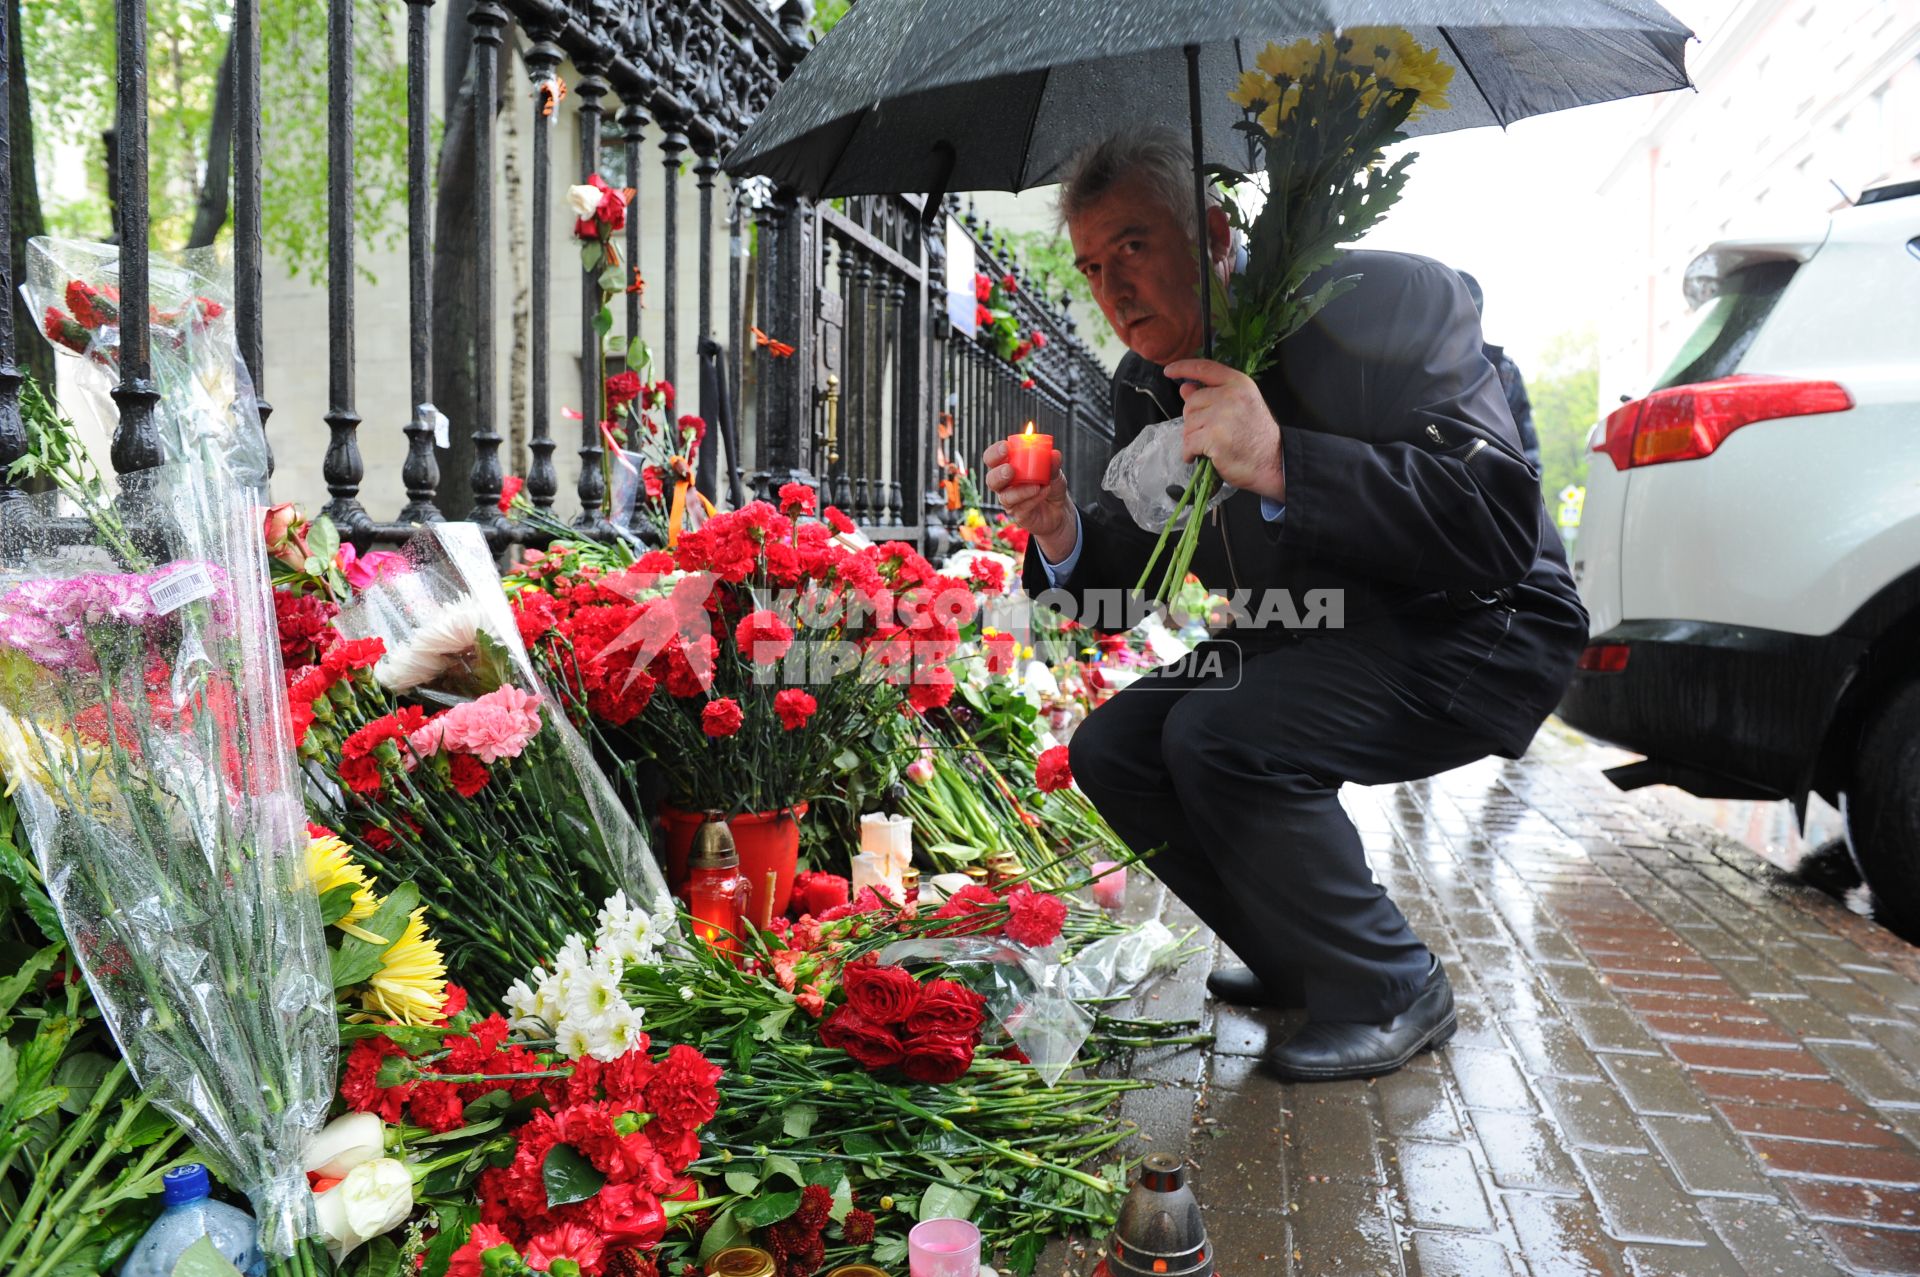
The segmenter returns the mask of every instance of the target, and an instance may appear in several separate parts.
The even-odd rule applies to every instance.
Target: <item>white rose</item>
[[[395,1159],[381,1157],[354,1166],[340,1183],[316,1196],[314,1204],[320,1226],[336,1265],[367,1240],[386,1233],[404,1222],[413,1211],[412,1177],[406,1166]]]
[[[384,1124],[374,1113],[349,1113],[329,1123],[309,1141],[303,1161],[303,1170],[330,1178],[343,1178],[356,1166],[381,1156],[384,1151]]]
[[[585,218],[593,216],[601,202],[602,194],[595,186],[583,184],[570,186],[567,193],[569,207],[577,218]]]

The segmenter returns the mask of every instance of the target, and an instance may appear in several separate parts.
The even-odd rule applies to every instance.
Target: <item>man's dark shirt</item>
[[[1270,524],[1253,492],[1236,492],[1222,504],[1199,540],[1191,568],[1213,592],[1253,591],[1252,612],[1264,590],[1286,589],[1303,611],[1309,590],[1344,591],[1343,630],[1235,630],[1226,635],[1253,652],[1293,641],[1352,641],[1378,656],[1391,682],[1487,732],[1516,757],[1559,697],[1586,637],[1586,619],[1493,367],[1482,356],[1478,323],[1464,286],[1447,266],[1410,254],[1350,252],[1304,287],[1336,274],[1362,277],[1286,343],[1258,382],[1280,428],[1287,485],[1284,519]],[[1084,591],[1130,589],[1140,577],[1156,537],[1135,525],[1119,500],[1103,490],[1095,506],[1082,508],[1080,555],[1062,588],[1086,610]],[[1114,377],[1115,452],[1147,426],[1181,414],[1179,390],[1157,367],[1130,353]],[[1023,584],[1036,597],[1050,588],[1035,541],[1028,550]],[[1473,606],[1470,595],[1504,591],[1512,609]]]

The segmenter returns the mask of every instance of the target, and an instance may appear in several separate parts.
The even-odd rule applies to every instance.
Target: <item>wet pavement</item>
[[[1261,1075],[1257,1060],[1269,1033],[1291,1028],[1288,1017],[1209,1002],[1202,983],[1216,952],[1198,956],[1140,1000],[1141,1014],[1203,1018],[1217,1035],[1213,1048],[1138,1053],[1131,1070],[1165,1084],[1130,1097],[1126,1112],[1141,1127],[1136,1151],[1185,1151],[1224,1276],[1365,1274],[1369,1277],[1718,1277],[1735,1274],[1920,1273],[1920,952],[1650,793],[1621,795],[1597,771],[1613,758],[1551,724],[1520,763],[1492,759],[1426,782],[1344,793],[1378,875],[1450,970],[1460,1029],[1449,1047],[1373,1082],[1285,1085]],[[1056,1246],[1041,1272],[1086,1273],[1093,1252]]]

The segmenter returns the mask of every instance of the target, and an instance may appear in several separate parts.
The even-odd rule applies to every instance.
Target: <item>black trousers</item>
[[[1404,633],[1385,645],[1353,632],[1317,634],[1255,653],[1218,640],[1136,682],[1093,712],[1070,739],[1072,770],[1080,787],[1123,839],[1139,852],[1165,846],[1148,864],[1270,987],[1300,994],[1312,1019],[1378,1022],[1408,1007],[1429,971],[1429,952],[1366,865],[1360,837],[1337,798],[1341,783],[1383,784],[1430,776],[1497,751],[1493,738],[1446,715],[1429,694],[1411,692]],[[1507,613],[1491,608],[1460,635],[1481,657],[1460,663],[1461,690],[1501,645]]]

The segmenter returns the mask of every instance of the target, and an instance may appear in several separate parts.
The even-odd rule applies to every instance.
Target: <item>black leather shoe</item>
[[[1246,966],[1218,967],[1207,977],[1206,986],[1210,994],[1218,1000],[1239,1006],[1297,1009],[1305,1006],[1304,994],[1297,986],[1276,990],[1271,988]]]
[[[1421,1051],[1439,1048],[1453,1036],[1457,1025],[1450,983],[1436,958],[1420,994],[1406,1011],[1381,1024],[1329,1021],[1309,1022],[1288,1040],[1267,1050],[1266,1065],[1283,1080],[1314,1081],[1372,1077],[1396,1071]]]

